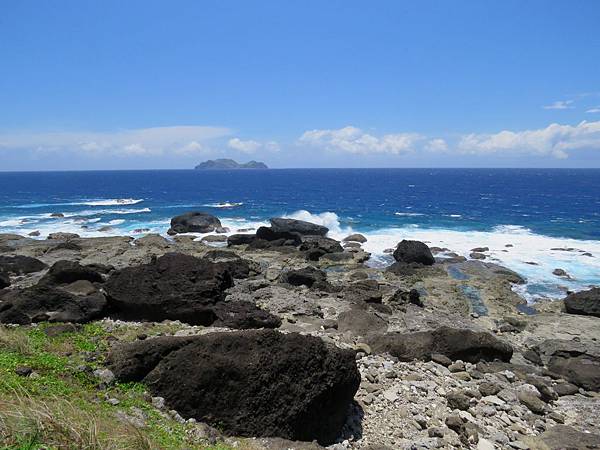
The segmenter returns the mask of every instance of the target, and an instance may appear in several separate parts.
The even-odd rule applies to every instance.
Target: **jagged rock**
[[[393,253],[395,260],[399,262],[409,263],[416,263],[424,265],[433,265],[435,261],[433,256],[428,246],[420,241],[406,240],[402,240],[397,246]]]
[[[565,308],[567,313],[573,314],[588,315],[600,317],[600,288],[596,287],[589,290],[576,293],[570,294],[564,299]]]
[[[191,417],[218,427],[224,432],[238,436],[277,436],[288,439],[307,441],[316,440],[322,444],[332,443],[338,436],[345,421],[349,405],[360,383],[360,377],[353,352],[326,345],[321,339],[296,333],[286,334],[266,330],[242,332],[219,333],[183,338],[166,337],[133,342],[113,349],[108,359],[109,367],[120,381],[144,381],[153,395],[163,397],[168,407],[175,409],[185,418]]]
[[[256,232],[255,239],[249,243],[250,247],[255,248],[264,248],[284,246],[293,246],[295,247],[301,244],[301,237],[299,233],[284,231],[276,231],[269,227],[259,227]]]
[[[562,450],[566,449],[573,450],[587,450],[595,448],[600,448],[600,434],[582,432],[575,429],[570,426],[562,425],[556,425],[540,435],[536,437],[531,437],[527,438],[527,443],[532,450]]]
[[[61,232],[57,232],[55,233],[50,233],[47,238],[49,240],[56,240],[69,241],[71,240],[80,238],[79,234],[73,233]]]
[[[398,289],[390,299],[389,302],[398,305],[402,305],[413,304],[420,307],[425,306],[420,298],[420,293],[415,289],[411,289],[410,291],[406,291],[402,289]]]
[[[220,220],[216,217],[208,213],[195,211],[197,212],[190,212],[171,218],[171,226],[167,233],[171,235],[181,233],[195,232],[196,233],[207,233],[215,231],[215,229],[222,226]]]
[[[38,259],[31,257],[19,255],[15,256],[0,256],[0,271],[7,273],[11,273],[15,275],[22,275],[41,271],[47,267],[47,265]]]
[[[430,360],[433,353],[442,354],[453,360],[460,360],[474,363],[482,360],[491,361],[498,359],[505,361],[510,361],[513,351],[510,345],[498,339],[489,333],[481,331],[446,327],[441,327],[434,330],[406,333],[395,332],[374,337],[369,343],[375,352],[387,352],[403,361],[409,361],[415,359]]]
[[[272,230],[276,232],[297,233],[304,236],[309,235],[325,236],[329,230],[329,228],[309,222],[300,220],[284,218],[272,218],[270,221]]]
[[[379,283],[375,280],[366,279],[357,281],[350,284],[344,289],[344,300],[355,303],[367,302],[365,303],[382,303],[382,293],[379,289]]]
[[[60,289],[42,284],[31,287],[10,291],[1,297],[0,312],[0,322],[7,323],[14,323],[23,325],[42,321],[84,323],[101,317],[105,314],[107,303],[105,297],[100,293],[95,293],[85,296],[76,296]]]
[[[306,236],[302,238],[302,242],[300,245],[299,250],[307,253],[307,259],[313,261],[319,260],[320,258],[326,254],[339,253],[343,252],[343,249],[339,242],[331,238],[319,236]]]

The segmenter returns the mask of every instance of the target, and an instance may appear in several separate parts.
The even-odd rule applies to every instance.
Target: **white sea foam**
[[[211,203],[202,205],[202,206],[214,208],[224,208],[228,209],[242,206],[244,204],[241,202],[222,202],[218,203]]]
[[[143,199],[123,198],[121,199],[105,199],[89,200],[77,202],[69,202],[47,203],[35,203],[13,206],[13,208],[24,208],[22,209],[61,206],[111,206],[132,205],[140,203],[144,201]]]
[[[152,209],[148,208],[143,208],[139,209],[111,209],[89,210],[85,210],[73,212],[67,212],[63,213],[65,217],[79,217],[83,216],[106,215],[120,215],[133,214],[150,213]]]
[[[421,213],[405,212],[395,212],[394,215],[399,216],[414,217],[419,216],[423,216],[426,214]]]
[[[286,215],[283,217],[306,221],[327,227],[333,234],[352,231],[349,227],[344,232],[341,227],[338,215],[333,212],[325,212],[318,214],[313,214],[305,210],[299,210],[291,214]]]

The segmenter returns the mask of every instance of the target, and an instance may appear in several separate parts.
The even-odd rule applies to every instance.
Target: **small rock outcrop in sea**
[[[193,418],[217,426],[228,434],[247,436],[276,436],[288,439],[304,441],[316,440],[323,445],[333,443],[338,436],[346,419],[350,404],[360,384],[360,375],[357,369],[354,352],[327,345],[321,339],[296,333],[283,334],[273,330],[217,333],[189,338],[164,337],[118,346],[108,358],[108,366],[120,381],[144,381],[153,394],[164,398],[166,403],[185,418]]]
[[[471,362],[477,362],[481,360],[492,361],[496,359],[509,362],[514,351],[511,346],[487,332],[445,327],[441,327],[437,329],[410,333],[390,333],[376,337],[369,343],[373,351],[389,353],[402,361],[407,361],[416,359],[429,360],[432,354],[441,354],[453,360],[461,360]]]
[[[207,233],[215,231],[218,228],[222,227],[220,220],[216,217],[208,213],[195,211],[197,212],[190,212],[171,218],[171,226],[167,233],[171,235],[182,233],[187,233],[191,232],[200,233]]]
[[[565,309],[567,313],[593,316],[600,317],[600,288],[596,287],[588,290],[570,294],[564,299]]]
[[[197,165],[195,169],[199,170],[222,169],[268,169],[267,165],[262,162],[254,161],[250,161],[246,163],[239,163],[234,160],[230,159],[216,159],[214,160],[208,160]]]
[[[435,261],[433,256],[428,246],[420,241],[408,240],[402,240],[397,246],[393,253],[394,258],[397,262],[408,263],[416,263],[424,265],[433,265]]]
[[[272,231],[278,232],[297,233],[304,236],[308,235],[315,236],[325,236],[329,230],[327,227],[309,222],[295,219],[283,218],[272,218],[270,221]]]

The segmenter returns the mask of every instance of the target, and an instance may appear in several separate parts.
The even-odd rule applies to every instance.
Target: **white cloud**
[[[572,109],[574,108],[573,104],[573,100],[567,100],[565,101],[556,101],[549,105],[543,106],[544,109],[553,110],[557,110]]]
[[[600,106],[596,107],[595,107],[587,110],[586,113],[600,113]]]
[[[250,154],[262,149],[270,151],[279,151],[279,146],[277,142],[273,141],[262,143],[257,141],[251,140],[242,140],[236,137],[229,140],[228,142],[228,146],[233,149],[245,153]]]
[[[488,154],[502,152],[522,153],[544,155],[550,155],[560,159],[568,157],[568,151],[580,149],[600,149],[600,122],[588,122],[584,121],[574,126],[568,125],[552,124],[545,128],[517,132],[505,130],[495,134],[471,134],[463,136],[458,143],[457,148],[459,152],[469,154]]]
[[[207,150],[205,142],[232,134],[229,129],[221,127],[199,126],[171,126],[126,130],[111,132],[47,132],[0,134],[0,149],[23,149],[43,151],[71,151],[81,153],[123,155],[160,155],[173,153],[178,154],[191,154],[203,152]]]
[[[377,137],[364,132],[360,129],[352,126],[347,126],[340,129],[327,129],[306,131],[300,138],[300,142],[306,144],[317,147],[321,147],[330,150],[358,154],[384,153],[393,154],[398,154],[410,152],[414,150],[417,143],[425,138],[418,133],[410,133],[388,134]]]
[[[433,152],[444,152],[448,150],[448,145],[444,139],[438,138],[437,138],[429,140],[425,146],[426,149]]]

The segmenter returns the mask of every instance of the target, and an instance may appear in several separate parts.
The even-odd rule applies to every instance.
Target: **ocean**
[[[382,265],[391,262],[384,251],[403,239],[423,240],[431,246],[446,247],[468,257],[471,248],[488,246],[488,261],[504,265],[525,277],[528,283],[517,289],[530,302],[563,297],[566,289],[577,290],[600,284],[600,169],[568,169],[274,169],[268,170],[225,170],[209,171],[187,170],[55,172],[0,172],[0,232],[26,235],[37,230],[44,239],[50,232],[64,231],[86,236],[130,235],[138,237],[150,232],[166,235],[170,218],[185,211],[200,210],[215,214],[232,232],[265,224],[270,217],[287,216],[327,225],[333,238],[341,238],[352,232],[361,232],[369,239],[363,247],[373,254],[371,264]],[[566,270],[573,278],[569,280],[551,274],[556,267]]]

